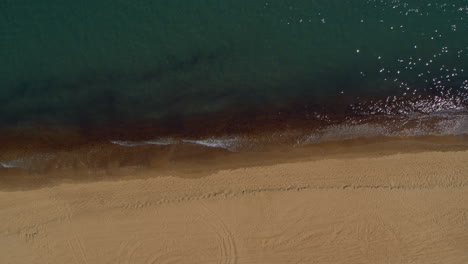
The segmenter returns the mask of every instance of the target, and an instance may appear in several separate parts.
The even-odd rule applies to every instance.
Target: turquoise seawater
[[[464,0],[419,1],[407,0],[352,1],[348,0],[200,0],[196,1],[178,0],[165,1],[93,0],[66,1],[46,0],[1,0],[0,8],[0,126],[4,128],[28,126],[96,126],[136,124],[156,124],[162,120],[229,113],[238,109],[255,112],[259,109],[286,109],[291,106],[308,108],[300,113],[306,118],[323,118],[314,107],[346,108],[349,115],[410,115],[414,113],[428,114],[440,111],[463,111],[467,109],[468,91],[468,2]]]

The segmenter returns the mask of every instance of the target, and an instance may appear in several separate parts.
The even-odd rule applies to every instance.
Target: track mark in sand
[[[145,251],[144,250],[145,245],[150,245],[151,243],[151,239],[153,238],[138,238],[139,237],[135,236],[132,238],[127,240],[122,243],[121,244],[118,254],[117,253],[118,259],[118,263],[129,264],[135,263],[135,259],[139,256],[138,251],[141,250]]]
[[[87,264],[89,263],[86,249],[83,244],[79,236],[75,231],[73,225],[71,207],[67,204],[63,204],[61,205],[56,197],[50,197],[57,202],[57,207],[65,216],[65,218],[69,225],[70,234],[68,235],[72,237],[68,239],[68,245],[74,257],[76,263],[83,264]]]
[[[146,261],[145,263],[152,264],[174,264],[181,263],[181,259],[182,257],[180,253],[181,252],[169,252],[169,253],[158,255],[160,256],[153,257]]]
[[[453,189],[466,188],[468,185],[464,184],[458,185],[407,185],[409,186],[401,185],[341,185],[319,186],[304,185],[302,186],[293,186],[277,187],[261,188],[238,190],[234,191],[230,190],[224,190],[197,195],[188,196],[184,196],[177,198],[156,200],[156,201],[137,202],[119,205],[112,208],[135,209],[140,209],[156,205],[176,203],[191,201],[196,201],[222,197],[227,198],[232,198],[247,195],[254,195],[262,193],[275,192],[288,192],[311,191],[344,190],[342,191],[357,190],[385,190],[389,191],[400,190],[427,190],[443,188],[446,189]]]
[[[343,233],[345,229],[345,225],[344,223],[340,223],[333,226],[333,229],[323,242],[322,242],[320,246],[323,247],[327,247],[327,246],[335,243],[341,238]]]
[[[80,238],[74,234],[72,239],[69,239],[68,242],[69,247],[72,251],[76,263],[83,264],[88,264],[89,262],[87,258],[86,251],[84,247]]]
[[[123,257],[127,258],[128,254],[127,252],[129,247],[129,245],[131,241],[131,238],[130,240],[126,240],[121,243],[119,249],[118,253],[117,254],[118,258],[117,259],[119,264],[124,263],[128,263],[128,260],[124,262],[121,261],[125,258]]]
[[[136,234],[134,237],[124,241],[120,245],[119,250],[117,254],[117,262],[115,263],[122,264],[145,263],[155,263],[159,264],[180,263],[183,256],[186,256],[183,254],[188,254],[187,251],[170,252],[169,253],[165,252],[168,248],[167,246],[159,248],[153,248],[155,244],[155,240],[158,239],[156,236],[150,236],[146,238],[142,238]]]
[[[220,245],[220,249],[219,264],[237,264],[237,247],[232,233],[225,223],[222,218],[217,215],[213,212],[202,202],[200,202],[201,207],[205,213],[201,215],[202,220],[205,224],[211,228],[218,238]]]

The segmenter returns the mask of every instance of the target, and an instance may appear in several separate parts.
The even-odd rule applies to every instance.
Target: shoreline
[[[37,167],[23,169],[19,168],[0,168],[0,190],[14,190],[43,188],[68,183],[111,181],[126,179],[135,179],[170,176],[190,179],[203,178],[217,173],[221,171],[289,163],[298,163],[306,161],[335,160],[344,160],[348,159],[382,157],[400,154],[405,154],[431,152],[438,152],[442,153],[468,150],[468,136],[427,136],[400,138],[394,137],[361,138],[357,139],[337,141],[331,141],[299,146],[281,145],[271,146],[261,149],[239,152],[233,152],[223,149],[188,143],[177,145],[169,145],[161,146],[150,145],[132,147],[110,144],[96,145],[53,154],[49,159],[36,158]]]

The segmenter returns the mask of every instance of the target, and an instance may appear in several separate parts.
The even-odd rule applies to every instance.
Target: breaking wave
[[[233,138],[217,138],[195,139],[179,139],[179,140],[171,138],[162,138],[157,140],[143,141],[124,141],[112,140],[111,143],[114,144],[127,147],[135,147],[149,145],[157,145],[164,146],[185,143],[199,145],[207,147],[216,148],[220,148],[235,152],[237,148],[237,146],[241,139],[238,136]]]

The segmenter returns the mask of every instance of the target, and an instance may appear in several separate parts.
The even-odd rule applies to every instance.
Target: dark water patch
[[[32,122],[50,124],[76,124],[104,122],[108,124],[116,121],[116,116],[120,117],[124,123],[129,119],[136,120],[144,117],[144,112],[155,109],[147,108],[143,109],[139,106],[157,103],[162,104],[150,99],[155,97],[160,91],[150,88],[151,85],[155,86],[166,85],[166,90],[175,89],[182,83],[174,78],[177,74],[182,74],[187,71],[193,71],[200,63],[207,64],[213,63],[221,57],[212,53],[206,55],[196,54],[184,59],[169,58],[154,70],[146,70],[142,72],[137,72],[131,75],[124,72],[118,72],[83,74],[77,80],[71,81],[58,78],[51,78],[42,82],[36,82],[22,81],[10,88],[2,91],[0,99],[3,104],[0,108],[5,114],[1,116],[0,121],[8,125],[13,125],[17,123]],[[169,105],[177,101],[187,100],[187,93],[178,94],[165,94],[165,100],[164,104]],[[200,88],[197,96],[204,96]],[[132,95],[136,99],[133,105]],[[60,111],[60,115],[52,115]]]
[[[331,94],[327,96],[316,95],[314,91],[295,92],[266,93],[267,88],[262,92],[258,91],[232,93],[233,87],[238,84],[228,84],[224,87],[211,87],[202,80],[187,82],[176,80],[163,81],[152,85],[164,85],[170,93],[164,93],[160,90],[147,87],[138,88],[139,82],[122,78],[110,81],[106,78],[89,80],[79,83],[58,85],[59,81],[50,80],[43,86],[34,88],[27,83],[19,84],[16,95],[7,94],[3,99],[4,104],[0,107],[3,113],[0,119],[4,126],[41,125],[73,125],[81,127],[111,126],[130,126],[147,123],[156,125],[167,123],[171,126],[198,116],[206,115],[206,121],[212,116],[227,116],[230,112],[245,113],[240,115],[271,115],[264,113],[282,112],[291,113],[304,119],[312,113],[346,116],[350,117],[361,113],[349,110],[350,106],[362,105],[366,108],[375,101],[386,102],[377,106],[381,112],[389,108],[385,104],[398,101],[414,106],[421,102],[435,100],[423,98],[440,98],[446,105],[440,108],[427,102],[426,113],[451,108],[463,109],[467,106],[466,78],[460,77],[452,79],[457,85],[440,87],[440,80],[433,84],[425,84],[412,90],[387,93],[359,93],[360,84],[353,80],[345,77],[342,79],[334,79],[328,82],[327,90]],[[296,91],[301,87],[314,87],[314,82],[287,80],[284,85]],[[121,84],[137,88],[128,90],[116,89]],[[169,90],[184,86],[188,88],[175,91]],[[408,112],[407,108],[398,111]],[[412,111],[418,110],[413,107]]]

